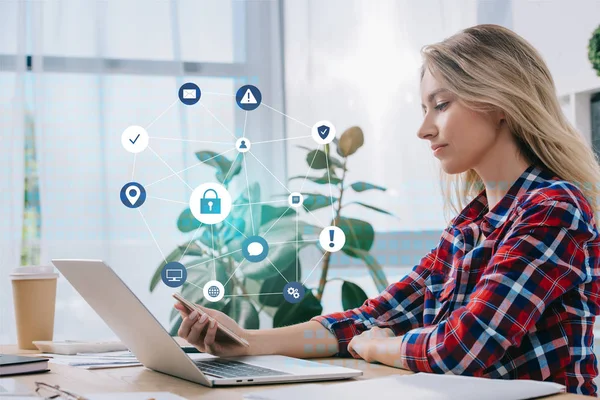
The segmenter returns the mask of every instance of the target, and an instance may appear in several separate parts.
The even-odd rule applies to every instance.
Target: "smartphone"
[[[217,332],[220,332],[231,339],[244,346],[248,347],[250,346],[249,342],[232,331],[228,328],[219,323]],[[184,298],[178,293],[174,293],[173,296],[176,299],[183,305],[184,305],[189,312],[197,311],[200,316],[206,313],[202,309],[198,307],[193,303]],[[211,319],[213,318],[209,316]]]

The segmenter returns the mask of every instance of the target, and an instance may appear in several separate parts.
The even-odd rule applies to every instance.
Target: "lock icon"
[[[207,189],[204,193],[200,203],[200,214],[221,214],[221,200],[218,196],[217,192],[213,189]],[[207,197],[207,192],[213,192],[215,197]]]

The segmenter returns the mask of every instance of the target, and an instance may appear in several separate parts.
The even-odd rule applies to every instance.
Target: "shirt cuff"
[[[349,343],[354,336],[358,335],[367,330],[366,326],[359,320],[349,318],[333,321],[325,316],[318,316],[311,318],[311,321],[316,321],[320,323],[334,335],[338,342],[338,352],[333,356],[340,357],[352,357],[347,348]]]
[[[408,331],[403,337],[401,344],[399,367],[416,372],[433,372],[428,360],[427,353],[429,339],[432,333],[436,329],[436,325],[426,327],[418,328]]]

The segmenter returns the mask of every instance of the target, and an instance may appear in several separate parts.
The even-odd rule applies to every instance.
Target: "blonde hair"
[[[553,79],[543,59],[534,47],[513,31],[498,25],[485,24],[468,28],[438,43],[425,46],[421,51],[423,58],[421,79],[427,69],[457,95],[462,103],[474,110],[483,112],[500,109],[505,113],[507,125],[515,139],[521,156],[531,163],[549,170],[565,181],[571,182],[581,190],[590,204],[595,214],[599,211],[600,166],[594,152],[581,135],[566,119],[559,104]],[[462,173],[451,175],[441,172],[445,212],[459,213],[484,187],[482,180],[473,169]]]

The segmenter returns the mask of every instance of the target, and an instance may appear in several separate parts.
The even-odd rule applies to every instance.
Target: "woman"
[[[593,349],[593,327],[599,307],[599,240],[594,213],[598,208],[596,183],[600,183],[600,169],[593,152],[562,115],[549,70],[535,49],[511,30],[496,25],[481,25],[464,30],[439,43],[424,47],[421,86],[424,119],[417,136],[430,142],[434,154],[455,191],[452,197],[446,187],[447,204],[457,202],[459,212],[442,234],[439,244],[406,276],[358,308],[317,317],[298,325],[266,330],[245,330],[220,311],[204,309],[211,317],[198,319],[195,312],[189,315],[177,304],[184,318],[178,334],[202,351],[223,356],[269,354],[281,354],[301,358],[337,356],[349,356],[414,371],[460,374],[493,378],[546,380],[564,384],[569,392],[596,395],[597,364]],[[219,322],[250,341],[249,349],[214,338]]]

